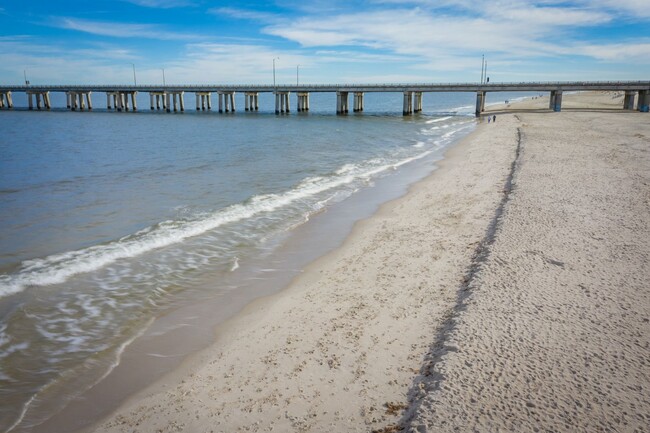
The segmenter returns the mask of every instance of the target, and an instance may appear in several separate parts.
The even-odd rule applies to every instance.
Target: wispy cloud
[[[183,40],[200,39],[201,35],[187,33],[170,31],[156,25],[148,24],[128,23],[90,20],[67,17],[52,17],[49,22],[52,26],[96,35],[120,38],[139,38],[165,40]]]
[[[166,9],[180,7],[194,6],[195,2],[188,0],[122,0],[122,1],[134,4],[139,6],[151,8],[159,8]]]
[[[281,16],[279,15],[266,12],[255,11],[228,7],[223,7],[219,8],[213,8],[208,10],[208,13],[219,16],[226,16],[231,18],[240,19],[259,21],[267,23],[281,20]]]

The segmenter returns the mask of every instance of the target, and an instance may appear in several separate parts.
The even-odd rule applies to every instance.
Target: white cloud
[[[189,0],[121,0],[130,3],[135,4],[139,6],[153,8],[161,8],[166,9],[171,8],[191,6],[195,4]]]
[[[127,23],[89,20],[67,17],[54,17],[50,19],[50,24],[55,27],[72,30],[103,36],[107,36],[121,38],[140,38],[166,40],[181,40],[200,39],[201,35],[169,31],[158,26],[150,24]]]
[[[227,16],[232,18],[258,21],[267,22],[274,22],[280,20],[280,16],[275,14],[268,13],[248,10],[228,7],[223,7],[219,8],[213,8],[208,10],[208,13],[219,16]]]

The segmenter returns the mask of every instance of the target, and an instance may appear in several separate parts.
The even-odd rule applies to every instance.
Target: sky
[[[0,0],[0,84],[23,84],[26,78],[34,84],[161,84],[165,75],[166,84],[272,84],[274,64],[277,84],[311,83],[422,83],[479,82],[484,56],[491,82],[558,81],[579,80],[650,80],[650,0],[364,0],[279,0],[257,1],[165,0]]]

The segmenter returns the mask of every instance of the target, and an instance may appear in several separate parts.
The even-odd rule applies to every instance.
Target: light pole
[[[133,72],[134,84],[136,86],[137,86],[136,73],[135,65],[132,63]]]
[[[25,85],[28,86],[30,84],[28,80],[27,79],[26,73],[26,69],[24,69],[24,75]]]
[[[299,69],[300,65],[298,64],[296,67],[296,84],[299,85]]]
[[[163,85],[164,86],[166,86],[165,75],[165,70],[166,69],[162,68]]]
[[[483,54],[482,59],[481,76],[480,80],[480,84],[483,84],[484,80],[484,75],[485,61],[485,57]]]
[[[274,90],[276,87],[276,78],[275,65],[275,61],[279,59],[279,57],[277,57],[273,59],[273,80]]]

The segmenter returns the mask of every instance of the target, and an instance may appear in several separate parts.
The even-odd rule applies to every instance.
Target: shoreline
[[[97,407],[117,407],[147,389],[167,380],[167,376],[184,363],[215,342],[215,336],[213,330],[240,313],[244,307],[258,298],[264,298],[286,288],[294,278],[302,272],[300,268],[341,245],[351,230],[354,222],[371,216],[382,203],[404,195],[411,184],[429,175],[434,170],[448,147],[408,163],[406,168],[374,180],[372,186],[362,189],[349,200],[334,204],[325,211],[311,216],[310,221],[293,230],[281,244],[278,254],[274,253],[270,263],[267,257],[242,265],[237,274],[243,273],[249,277],[231,275],[228,285],[244,278],[244,286],[227,299],[223,297],[180,306],[157,319],[152,327],[126,349],[119,364],[108,376],[89,390],[74,398],[67,407],[42,424],[33,427],[28,431],[89,431],[92,427],[72,423],[68,420],[103,420],[106,412]],[[247,268],[268,268],[279,267],[275,273],[265,271],[264,278],[249,278],[252,270]],[[150,353],[159,354],[152,362],[140,359]],[[460,130],[459,135],[464,137],[468,132]],[[212,320],[208,326],[201,318]],[[277,259],[283,260],[285,264],[278,264]]]
[[[474,132],[449,148],[433,173],[409,187],[406,195],[383,204],[371,217],[357,222],[341,246],[314,261],[286,288],[277,293],[254,301],[219,328],[211,346],[193,356],[165,378],[128,399],[117,412],[93,426],[98,431],[166,430],[173,427],[194,431],[271,430],[331,431],[336,430],[363,431],[387,429],[417,421],[426,426],[431,414],[419,412],[413,402],[431,396],[427,381],[417,379],[436,333],[457,319],[454,310],[459,295],[468,282],[468,270],[501,201],[509,171],[516,158],[516,134],[521,124],[513,112],[503,112],[504,105],[491,105],[486,114],[499,114],[496,126],[481,122]],[[527,109],[543,109],[549,98],[517,102]],[[579,100],[601,101],[604,95],[576,95]],[[570,109],[573,96],[565,98],[565,106]],[[443,365],[453,350],[440,359]]]
[[[259,380],[259,389],[266,390],[268,394],[257,400],[268,416],[281,400],[293,407],[293,401],[304,400],[300,389],[288,384],[308,380],[318,407],[328,406],[326,421],[347,429],[351,419],[371,429],[395,419],[395,415],[385,414],[385,394],[406,396],[413,369],[419,368],[419,360],[426,349],[429,331],[445,313],[443,306],[453,303],[457,282],[463,279],[463,269],[471,258],[472,248],[482,237],[485,223],[491,216],[490,209],[499,198],[506,172],[494,174],[486,183],[481,172],[481,160],[493,152],[481,145],[468,149],[469,138],[484,134],[485,127],[479,125],[478,129],[450,148],[431,175],[411,186],[405,196],[386,203],[370,218],[357,222],[342,246],[313,262],[289,286],[276,295],[256,300],[220,329],[215,343],[186,363],[161,382],[129,399],[118,412],[150,403],[157,407],[168,406],[156,399],[188,393],[184,387],[191,376],[192,388],[204,386],[199,377],[212,377],[220,388],[237,389],[227,384],[241,379],[237,386],[251,387],[253,376]],[[402,212],[405,200],[412,206],[417,202],[447,222],[434,230],[442,243],[449,243],[443,230],[450,225],[459,231],[451,245],[430,245],[423,235],[422,254],[414,254],[413,246],[397,239],[394,252],[386,256],[380,252],[391,239],[383,239],[387,225],[395,223],[395,213]],[[401,277],[381,272],[359,276],[354,288],[343,288],[337,276],[340,272],[357,273],[348,263],[369,256],[370,248],[382,258],[369,268],[378,271],[390,264],[391,255],[409,253],[417,263],[420,279],[414,288],[405,268]],[[469,199],[481,201],[482,205],[470,216],[460,215],[461,205],[451,206],[457,209],[449,215],[449,204],[453,204],[454,194],[444,189],[437,194],[446,205],[433,209],[426,202],[432,198],[428,189],[433,185],[439,188],[441,180],[453,188],[474,187],[481,184]],[[313,417],[303,412],[288,416],[282,410],[274,415],[276,425],[291,429]],[[142,426],[142,415],[148,418],[146,429],[164,428],[160,422],[174,423],[169,414],[156,413],[149,408],[135,416]],[[448,174],[461,164],[468,152],[477,154],[470,182]],[[197,410],[208,410],[207,418],[221,417],[228,412],[239,413],[238,421],[243,422],[240,404],[220,402],[226,406],[216,412],[196,402]],[[98,424],[112,432],[132,424],[129,417],[120,414]],[[413,296],[396,303],[391,299],[399,292],[392,291],[390,281],[398,279],[408,281],[404,287],[411,291]],[[381,359],[394,350],[402,352],[398,359],[379,367],[371,353],[373,347],[382,347]],[[445,272],[444,283],[437,284],[435,297],[428,296],[427,280],[437,272]],[[290,367],[292,357],[287,348],[300,350],[305,343],[310,346],[300,364]],[[361,399],[363,408],[352,407],[344,414],[334,406],[345,400]],[[373,331],[362,329],[365,321],[375,319],[380,315],[393,321],[388,329],[378,320]],[[500,164],[507,168],[511,158],[511,142],[499,149]],[[433,272],[426,262],[418,259],[422,256],[440,255],[439,267]],[[394,378],[383,380],[382,387],[364,386],[387,374],[386,369],[394,370]],[[421,334],[400,342],[400,337],[413,328],[419,328]],[[241,427],[225,419],[217,429],[234,430]],[[383,295],[367,292],[366,286],[383,285]],[[428,219],[419,218],[417,229],[430,231]],[[241,363],[252,364],[248,373],[234,372]],[[212,392],[206,388],[198,399],[205,401]],[[185,424],[183,428],[198,430],[206,426]],[[217,372],[206,373],[205,369],[218,363]],[[248,428],[260,421],[252,414]],[[327,282],[323,287],[323,269],[328,269]],[[401,234],[408,240],[414,226]],[[435,309],[435,318],[428,316],[427,307]],[[310,322],[320,323],[305,330],[303,324]],[[281,388],[285,384],[291,388],[290,397]],[[447,261],[463,264],[449,269]],[[346,330],[350,318],[354,323],[353,329]],[[257,394],[257,388],[247,390],[249,395]],[[332,391],[326,400],[323,395],[326,389]],[[242,399],[242,395],[233,392],[232,398]],[[505,128],[493,132],[509,134]],[[381,310],[380,314],[369,311],[376,307]],[[321,378],[318,384],[312,383],[315,377]],[[286,381],[280,379],[279,373],[285,374]],[[260,370],[269,372],[260,377]],[[172,390],[172,383],[181,388]],[[414,308],[422,314],[413,314]]]

